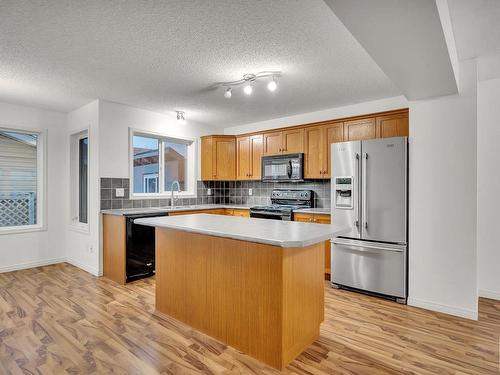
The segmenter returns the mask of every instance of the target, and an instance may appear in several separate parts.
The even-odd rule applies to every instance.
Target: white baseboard
[[[0,273],[9,272],[25,269],[33,268],[37,267],[50,265],[60,263],[66,262],[66,258],[54,258],[52,259],[42,260],[30,262],[15,264],[13,265],[0,267]]]
[[[500,300],[500,292],[496,291],[480,289],[478,292],[479,296],[480,297],[497,300]]]
[[[75,260],[70,258],[66,258],[66,262],[87,272],[95,276],[102,276],[102,274],[100,274],[99,270],[93,267],[87,265]]]
[[[440,304],[428,301],[413,298],[409,297],[407,301],[408,305],[416,307],[434,311],[447,314],[474,320],[478,320],[478,311],[474,310],[459,308],[443,304]]]

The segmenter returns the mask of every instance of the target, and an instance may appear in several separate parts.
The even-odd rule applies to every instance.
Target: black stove
[[[285,220],[289,221],[293,219],[293,211],[300,208],[309,208],[313,207],[314,197],[314,192],[310,190],[296,190],[274,189],[271,194],[271,205],[263,206],[255,206],[250,208],[250,217],[280,220]]]

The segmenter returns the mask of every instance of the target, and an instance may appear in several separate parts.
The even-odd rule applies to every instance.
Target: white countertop
[[[168,206],[164,207],[134,208],[120,209],[113,209],[101,210],[102,215],[103,214],[121,216],[128,215],[141,214],[162,213],[199,210],[221,209],[225,208],[232,209],[250,209],[250,206],[236,205],[214,204],[203,204],[201,205],[196,205],[176,206],[172,207]]]
[[[180,216],[167,216],[136,219],[135,223],[142,225],[172,229],[201,234],[222,237],[283,247],[304,247],[333,238],[348,232],[351,228],[345,227],[340,227],[336,225],[320,224],[252,218],[205,214],[189,214]]]
[[[198,210],[220,209],[224,208],[233,209],[250,209],[251,206],[245,205],[218,204],[203,204],[201,205],[175,206],[174,208],[169,207],[171,206],[163,207],[136,208],[118,209],[113,209],[101,210],[102,214],[121,216],[139,214],[144,214],[187,211]],[[299,209],[292,211],[295,212],[307,213],[326,214],[330,214],[330,208],[309,208],[307,209]]]

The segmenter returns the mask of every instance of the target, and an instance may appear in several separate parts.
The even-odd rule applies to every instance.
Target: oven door
[[[302,154],[293,154],[291,155],[284,155],[264,156],[262,159],[262,181],[301,181],[303,178],[303,158]]]
[[[283,215],[282,213],[261,211],[250,210],[250,217],[253,218],[260,218],[278,220],[283,220],[290,221],[292,217],[287,217],[287,215]]]

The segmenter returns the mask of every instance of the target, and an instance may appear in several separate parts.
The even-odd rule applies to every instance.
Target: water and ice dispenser
[[[353,176],[341,176],[334,178],[335,187],[335,191],[334,204],[336,208],[343,209],[353,209]]]

